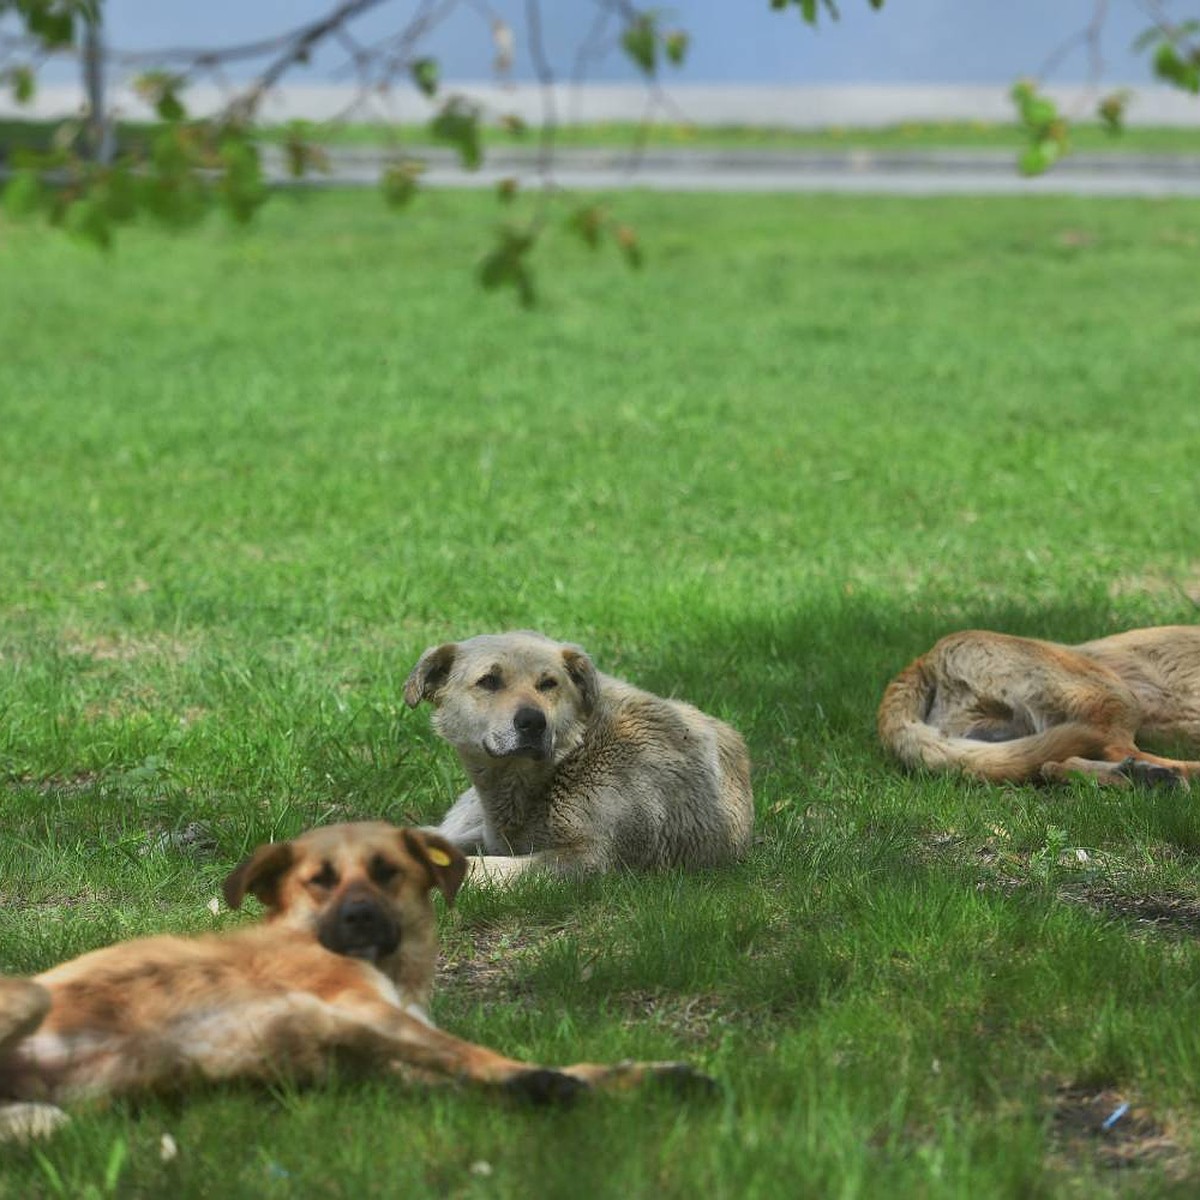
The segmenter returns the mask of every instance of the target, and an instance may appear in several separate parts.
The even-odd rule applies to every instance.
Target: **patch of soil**
[[[160,635],[140,638],[121,634],[115,636],[102,634],[91,635],[76,631],[68,631],[64,638],[63,649],[68,656],[90,659],[95,662],[132,662],[148,658],[161,658],[173,663],[181,663],[191,655],[191,647],[181,639]]]
[[[438,968],[436,988],[459,994],[486,994],[489,1000],[514,999],[528,993],[528,986],[521,981],[521,964],[547,942],[561,933],[561,927],[527,928],[495,925],[474,927],[470,932],[470,945],[465,950],[455,945],[445,949]]]
[[[1065,891],[1062,898],[1087,906],[1097,912],[1132,922],[1143,930],[1173,934],[1186,937],[1200,937],[1200,900],[1195,897],[1172,894],[1134,896],[1120,893],[1103,885],[1093,885],[1082,889]]]
[[[32,789],[45,796],[55,795],[70,797],[82,794],[93,789],[102,779],[99,771],[84,771],[73,775],[54,775],[42,778],[36,778],[32,776],[21,776],[15,781],[18,786]]]
[[[1068,1168],[1091,1162],[1108,1169],[1156,1167],[1176,1179],[1186,1174],[1190,1165],[1187,1154],[1171,1137],[1165,1125],[1140,1104],[1131,1102],[1115,1089],[1095,1089],[1063,1086],[1055,1094],[1050,1135],[1052,1153]]]
[[[638,990],[624,994],[620,1001],[626,1026],[652,1024],[665,1027],[682,1040],[700,1044],[719,1037],[721,1030],[730,1023],[728,1003],[717,996],[703,993],[692,996],[669,995],[650,990]]]

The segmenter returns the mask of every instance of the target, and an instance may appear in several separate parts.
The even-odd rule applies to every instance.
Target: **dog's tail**
[[[1041,732],[997,742],[944,734],[927,720],[936,695],[937,681],[924,656],[911,663],[886,689],[877,717],[878,735],[887,749],[909,767],[925,767],[931,770],[956,770],[985,780],[1021,782],[1038,779],[1043,765],[1076,756],[1095,759],[1109,757],[1103,735],[1095,728],[1078,722],[1053,725]]]

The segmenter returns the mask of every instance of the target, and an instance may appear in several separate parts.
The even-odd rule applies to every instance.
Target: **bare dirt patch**
[[[537,927],[482,925],[464,931],[464,936],[445,946],[437,975],[437,986],[460,995],[485,995],[491,1000],[514,999],[529,993],[528,985],[522,981],[523,965],[536,956],[545,944],[563,932],[563,926]]]
[[[191,653],[191,647],[181,639],[158,635],[147,637],[136,637],[124,635],[89,634],[74,630],[64,634],[63,649],[68,656],[88,658],[96,662],[128,663],[153,658],[179,663],[185,661]]]
[[[36,778],[28,775],[17,778],[15,782],[18,787],[31,789],[44,796],[75,797],[91,791],[101,784],[102,777],[100,772],[92,770],[79,772],[71,775],[54,775],[42,778]]]
[[[1191,1164],[1188,1154],[1172,1137],[1168,1125],[1139,1103],[1128,1099],[1115,1089],[1093,1089],[1065,1085],[1059,1088],[1054,1098],[1050,1132],[1051,1154],[1066,1169],[1075,1169],[1088,1162],[1108,1169],[1157,1168],[1176,1180],[1188,1176]]]
[[[1108,590],[1110,598],[1119,599],[1125,596],[1166,595],[1182,596],[1195,605],[1200,606],[1200,566],[1193,565],[1178,577],[1169,577],[1158,574],[1134,574],[1119,576],[1110,583]]]
[[[729,1003],[716,995],[704,993],[692,996],[670,995],[651,990],[640,990],[627,993],[620,1000],[624,1024],[628,1026],[658,1025],[666,1028],[683,1041],[702,1044],[718,1041],[722,1032],[731,1022]]]
[[[1063,898],[1086,906],[1094,911],[1129,921],[1143,930],[1173,934],[1188,937],[1200,937],[1200,898],[1176,894],[1128,895],[1102,885],[1094,885],[1078,890],[1064,891]]]

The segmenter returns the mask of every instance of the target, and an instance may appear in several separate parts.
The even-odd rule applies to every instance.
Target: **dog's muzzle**
[[[400,932],[397,923],[387,910],[373,897],[364,895],[348,895],[323,919],[318,928],[318,940],[326,949],[344,956],[360,958],[375,962],[393,953],[400,944]]]
[[[492,758],[525,757],[533,759],[543,759],[549,757],[551,750],[551,742],[546,715],[542,709],[527,704],[517,709],[509,726],[494,732],[484,739],[484,748]]]

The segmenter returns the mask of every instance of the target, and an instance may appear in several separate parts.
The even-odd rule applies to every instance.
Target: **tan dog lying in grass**
[[[885,746],[907,765],[962,772],[995,782],[1063,778],[1075,773],[1090,775],[1103,784],[1164,783],[1185,786],[1200,773],[1200,762],[1161,757],[1141,750],[1136,743],[1141,737],[1200,747],[1200,627],[1172,626],[1138,629],[1073,647],[978,630],[948,635],[904,670],[887,688],[878,713],[878,733]]]
[[[264,923],[203,937],[146,937],[93,951],[28,980],[0,977],[0,1135],[21,1136],[47,1131],[65,1118],[57,1106],[75,1100],[180,1089],[203,1081],[318,1078],[335,1063],[349,1068],[390,1069],[425,1081],[458,1080],[497,1088],[536,1101],[563,1101],[582,1089],[625,1087],[655,1075],[679,1082],[709,1082],[680,1063],[579,1064],[556,1070],[518,1061],[437,1030],[426,1015],[436,960],[435,916],[429,893],[435,886],[452,902],[467,869],[463,855],[438,836],[379,822],[322,827],[291,841],[262,846],[230,875],[223,890],[234,909],[249,891],[269,909]]]
[[[452,807],[436,831],[465,851],[483,853],[483,873],[507,876],[534,864],[580,873],[618,868],[705,867],[731,862],[749,846],[754,816],[748,758],[741,736],[728,725],[685,703],[656,696],[599,672],[582,649],[528,631],[480,636],[427,649],[411,672],[403,695],[408,706],[433,702],[433,728],[456,749],[473,785]]]

